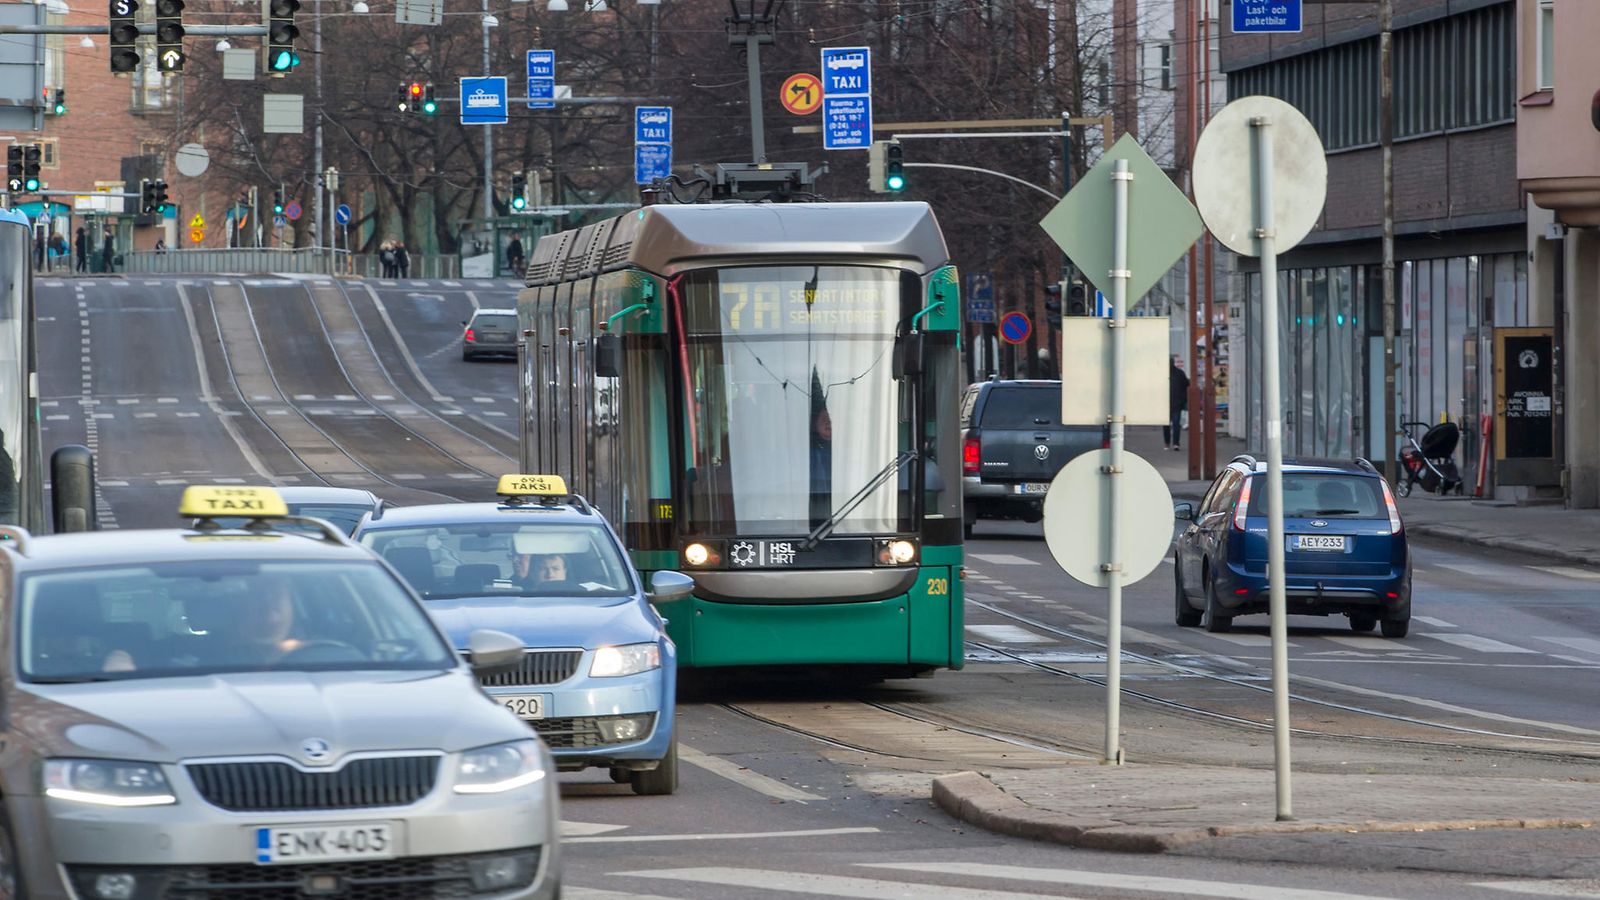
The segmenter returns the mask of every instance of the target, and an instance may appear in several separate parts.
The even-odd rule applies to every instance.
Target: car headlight
[[[45,795],[54,798],[109,806],[132,807],[167,805],[177,802],[158,764],[140,762],[90,759],[54,759],[46,761],[43,774]]]
[[[660,664],[660,648],[655,642],[620,646],[603,646],[596,650],[591,664],[590,677],[613,677],[630,675],[658,668]]]
[[[461,755],[454,787],[456,794],[483,794],[504,792],[537,782],[546,776],[537,740],[521,740],[467,751]]]

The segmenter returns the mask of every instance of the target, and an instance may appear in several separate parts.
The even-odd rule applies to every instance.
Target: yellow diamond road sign
[[[196,229],[203,228],[205,224],[203,217],[197,213],[190,222],[190,229]]]

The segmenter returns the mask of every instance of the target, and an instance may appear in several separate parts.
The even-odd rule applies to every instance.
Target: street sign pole
[[[1107,576],[1107,658],[1106,681],[1107,699],[1104,756],[1107,763],[1121,765],[1123,761],[1119,738],[1120,726],[1120,669],[1122,614],[1121,506],[1120,493],[1125,431],[1125,397],[1124,364],[1128,280],[1131,274],[1128,268],[1128,212],[1129,190],[1133,177],[1126,159],[1118,159],[1111,175],[1114,197],[1113,234],[1112,296],[1110,390],[1110,446],[1109,461],[1104,473],[1108,480],[1108,558],[1105,564]]]
[[[1280,380],[1278,321],[1278,280],[1273,189],[1273,147],[1270,117],[1262,115],[1249,120],[1256,164],[1256,242],[1262,282],[1264,347],[1263,398],[1266,419],[1269,601],[1274,712],[1273,716],[1276,787],[1276,818],[1284,822],[1292,818],[1285,579],[1282,486],[1282,416]]]

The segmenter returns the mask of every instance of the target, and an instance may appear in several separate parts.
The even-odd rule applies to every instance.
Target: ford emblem
[[[1328,524],[1328,522],[1323,520],[1314,520],[1310,522],[1310,526],[1317,527],[1326,527]]]
[[[331,752],[331,746],[327,741],[319,738],[309,738],[302,742],[300,749],[304,757],[311,762],[319,762],[327,759]]]

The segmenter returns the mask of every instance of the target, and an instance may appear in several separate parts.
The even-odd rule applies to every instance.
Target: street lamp
[[[547,7],[547,11],[552,12],[566,12],[569,8],[567,0],[549,0]]]
[[[79,44],[80,47],[86,49],[94,49],[96,45],[92,37],[86,35],[80,39]]]
[[[362,0],[357,0],[352,6],[352,12],[356,14],[367,14],[370,10],[368,4]]]
[[[231,44],[226,38],[218,40],[215,46],[216,52],[225,52],[233,48]]]

